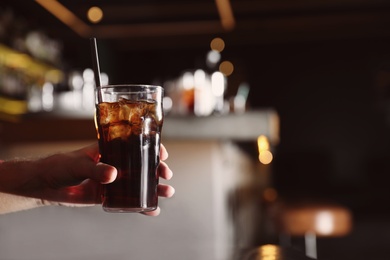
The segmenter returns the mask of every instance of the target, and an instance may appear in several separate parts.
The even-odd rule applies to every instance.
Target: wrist
[[[0,163],[0,192],[4,192],[24,196],[33,190],[40,185],[36,177],[39,170],[36,162],[27,160],[11,160]]]

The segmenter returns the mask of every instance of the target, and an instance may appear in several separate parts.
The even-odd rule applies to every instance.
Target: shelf
[[[14,50],[0,43],[0,63],[4,66],[14,68],[21,71],[26,75],[33,78],[37,77],[41,77],[52,83],[59,83],[62,79],[64,75],[62,71],[55,67],[47,64],[43,62],[39,61],[28,55]]]
[[[163,136],[164,139],[224,139],[240,141],[245,141],[256,140],[259,135],[265,135],[271,143],[278,143],[279,139],[279,118],[276,112],[270,108],[265,110],[251,111],[241,114],[230,114],[218,116],[202,117],[169,117],[164,118]]]

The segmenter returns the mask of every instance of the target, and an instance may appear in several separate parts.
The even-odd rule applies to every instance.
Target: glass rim
[[[157,90],[159,89],[164,90],[162,86],[157,85],[145,84],[110,84],[108,85],[104,85],[97,88],[103,90],[107,89],[112,88],[114,89],[119,88],[126,88],[126,87],[144,89]]]

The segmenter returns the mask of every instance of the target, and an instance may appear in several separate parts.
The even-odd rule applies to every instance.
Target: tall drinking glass
[[[100,87],[97,90],[101,96],[97,99],[96,110],[96,120],[100,153],[100,161],[114,166],[118,171],[117,179],[113,183],[104,185],[103,198],[103,209],[108,212],[143,212],[155,210],[158,204],[157,186],[159,179],[157,168],[159,164],[159,156],[161,133],[163,122],[163,110],[162,106],[163,88],[159,86],[143,85],[109,85]]]

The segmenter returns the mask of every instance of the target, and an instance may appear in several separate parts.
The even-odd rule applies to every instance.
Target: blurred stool
[[[280,244],[283,246],[291,246],[291,237],[304,237],[305,245],[305,252],[308,257],[317,258],[317,237],[338,237],[347,235],[352,230],[352,214],[347,208],[333,203],[293,203],[289,204],[279,205],[276,216],[277,229],[280,233]]]

